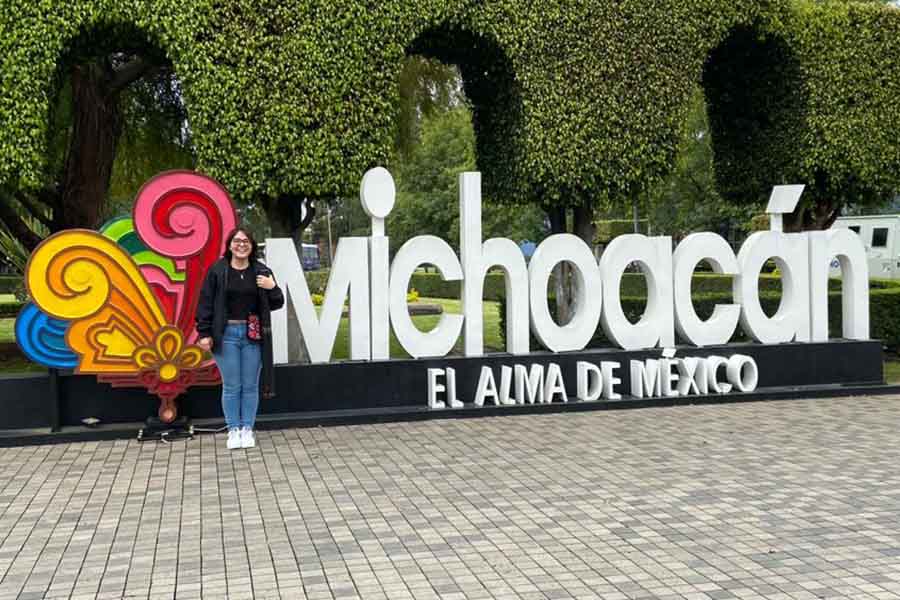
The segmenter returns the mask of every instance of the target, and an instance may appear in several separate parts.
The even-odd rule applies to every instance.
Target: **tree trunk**
[[[568,263],[560,262],[553,269],[553,286],[556,303],[556,320],[561,325],[566,325],[572,318],[572,291],[570,283],[571,271]],[[566,212],[565,207],[553,206],[545,209],[549,217],[551,234],[567,233]]]
[[[589,248],[593,249],[594,235],[595,237],[594,213],[593,206],[589,201],[585,201],[582,205],[575,207],[573,211],[574,221],[574,233],[586,243]]]
[[[595,235],[594,212],[592,204],[588,201],[585,201],[580,205],[573,207],[573,233],[583,241],[591,250],[593,256],[594,239]],[[578,281],[573,269],[569,267],[570,274],[568,279],[569,293],[569,319],[573,318],[579,308],[578,301]]]
[[[122,129],[122,116],[119,104],[119,90],[112,87],[114,72],[103,60],[74,66],[72,72],[73,114],[72,131],[62,179],[61,210],[55,211],[53,229],[86,228],[94,229],[98,226],[107,197],[117,145]]]
[[[813,225],[815,226],[810,229],[822,230],[829,229],[840,215],[842,207],[840,203],[832,202],[817,202],[812,212],[814,216]]]
[[[783,228],[785,232],[797,232],[813,230],[824,230],[830,228],[841,213],[841,203],[830,200],[820,199],[811,203],[801,203],[793,213],[783,215]]]
[[[0,223],[6,226],[10,234],[14,237],[30,252],[34,250],[41,241],[41,237],[30,228],[28,224],[12,206],[12,195],[5,191],[0,193]]]
[[[286,195],[275,198],[265,198],[262,202],[272,233],[273,237],[291,238],[294,242],[298,255],[302,259],[302,234],[315,215],[315,207],[313,201],[303,196]],[[292,298],[286,292],[286,304],[288,327],[288,361],[292,363],[308,363],[310,359],[303,341],[302,331],[293,304]],[[305,214],[301,207],[306,206]],[[310,290],[312,294],[316,290]]]
[[[19,191],[16,196],[9,190],[4,191],[0,200],[0,221],[31,251],[41,239],[41,235],[16,214],[12,198],[24,207],[33,218],[52,233],[69,228],[85,228],[94,229],[99,226],[107,196],[118,143],[123,128],[123,117],[119,105],[121,92],[157,66],[140,56],[115,53],[71,67],[72,113],[71,132],[68,136],[65,162],[58,179],[32,197]],[[41,205],[52,210],[52,217],[47,218]]]
[[[556,299],[556,319],[559,325],[565,325],[570,322],[578,310],[577,299],[577,278],[570,263],[562,262],[556,265],[553,272],[554,288]],[[584,241],[592,250],[595,231],[593,207],[588,200],[573,208],[573,226],[574,234]],[[562,207],[551,207],[546,209],[550,222],[552,234],[567,232],[566,209]]]

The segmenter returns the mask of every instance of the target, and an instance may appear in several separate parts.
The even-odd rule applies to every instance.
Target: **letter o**
[[[602,306],[602,281],[597,263],[590,249],[584,241],[572,234],[554,234],[539,244],[532,257],[528,269],[529,275],[531,327],[537,338],[550,350],[556,352],[581,350],[588,344],[598,327]],[[547,283],[554,267],[563,260],[574,264],[577,283],[576,313],[570,322],[561,326],[556,323],[550,314],[547,302]]]
[[[741,392],[751,392],[755,390],[758,384],[758,367],[754,359],[748,355],[735,354],[728,359],[727,368],[727,376],[730,383]]]

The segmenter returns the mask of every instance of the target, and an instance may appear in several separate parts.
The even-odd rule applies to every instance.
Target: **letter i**
[[[370,262],[370,272],[369,276],[371,311],[371,356],[373,360],[389,359],[389,239],[385,234],[385,220],[392,209],[395,201],[396,190],[393,178],[387,170],[382,167],[376,167],[366,172],[362,180],[360,191],[360,198],[364,210],[371,219],[372,232],[369,240]]]

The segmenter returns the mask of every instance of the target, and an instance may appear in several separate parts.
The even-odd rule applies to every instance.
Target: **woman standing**
[[[222,404],[228,432],[227,449],[255,447],[254,426],[261,393],[265,399],[274,395],[270,325],[270,311],[280,309],[284,303],[283,293],[277,286],[270,269],[256,259],[257,245],[249,230],[238,228],[228,236],[224,256],[211,267],[204,280],[196,314],[199,348],[212,352],[223,379]],[[261,370],[263,377],[260,385]]]

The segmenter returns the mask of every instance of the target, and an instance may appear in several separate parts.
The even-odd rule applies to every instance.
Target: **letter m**
[[[288,363],[288,310],[294,310],[306,349],[312,363],[328,362],[331,356],[345,301],[349,295],[350,319],[350,353],[352,360],[370,360],[370,345],[368,267],[368,246],[366,237],[347,237],[339,240],[320,313],[316,311],[295,244],[290,238],[266,239],[266,259],[285,295],[286,310],[272,312],[273,351],[274,363],[279,364]]]

